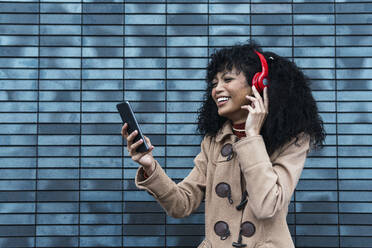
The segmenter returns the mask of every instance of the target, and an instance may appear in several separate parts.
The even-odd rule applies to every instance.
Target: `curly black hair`
[[[268,89],[269,105],[269,112],[260,132],[264,140],[269,155],[271,155],[275,150],[295,137],[302,132],[309,134],[310,140],[311,148],[316,149],[322,147],[326,136],[322,120],[319,114],[315,99],[313,98],[310,87],[310,81],[294,63],[272,52],[263,52],[257,43],[253,41],[249,41],[245,44],[237,44],[231,47],[218,50],[213,53],[207,68],[206,80],[207,84],[202,106],[198,111],[198,125],[197,130],[200,134],[215,136],[224,123],[228,120],[226,117],[219,116],[217,107],[211,95],[212,89],[212,81],[218,72],[229,71],[235,68],[238,73],[243,72],[248,84],[252,87],[252,79],[254,74],[261,71],[261,63],[258,56],[254,51],[255,50],[263,54],[267,61],[269,69],[269,85]]]

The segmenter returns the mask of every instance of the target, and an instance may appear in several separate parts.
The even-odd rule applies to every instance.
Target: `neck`
[[[243,114],[245,115],[234,116],[237,118],[228,118],[230,119],[232,124],[234,125],[238,125],[246,122],[248,115],[249,114]]]
[[[245,125],[245,120],[238,120],[240,121],[235,121],[231,123],[234,125],[239,125],[244,123]]]

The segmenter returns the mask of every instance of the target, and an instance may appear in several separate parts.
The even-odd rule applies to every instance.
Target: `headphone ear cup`
[[[260,87],[259,84],[258,79],[261,73],[259,72],[257,72],[254,76],[252,80],[252,86],[256,86],[255,87],[258,91]]]

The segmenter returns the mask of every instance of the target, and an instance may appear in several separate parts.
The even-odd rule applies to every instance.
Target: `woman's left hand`
[[[245,109],[249,111],[246,122],[245,127],[246,136],[250,136],[259,135],[262,127],[265,121],[268,114],[269,106],[269,102],[267,90],[269,90],[265,87],[263,92],[264,97],[263,99],[254,86],[252,86],[252,89],[255,97],[246,95],[246,98],[251,101],[251,105],[244,105],[240,108]]]

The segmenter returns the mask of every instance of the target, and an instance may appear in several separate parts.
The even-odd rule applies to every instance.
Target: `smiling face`
[[[218,114],[231,120],[233,124],[239,124],[245,122],[248,114],[247,110],[241,108],[242,105],[250,104],[250,101],[246,97],[246,95],[252,95],[252,88],[248,84],[245,77],[243,72],[238,73],[234,67],[231,71],[218,72],[214,78],[212,82],[213,87],[211,93],[212,97],[216,104],[218,109]]]

